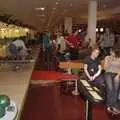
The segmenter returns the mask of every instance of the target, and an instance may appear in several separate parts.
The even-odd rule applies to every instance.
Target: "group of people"
[[[108,55],[104,58],[103,62],[101,62],[99,57],[100,51],[100,49],[96,48],[92,50],[91,55],[86,57],[84,61],[84,68],[85,78],[91,82],[93,84],[99,87],[104,86],[106,91],[105,94],[105,99],[107,107],[107,110],[115,114],[116,114],[120,113],[120,80],[120,53],[119,49],[115,48],[110,48],[109,55]]]
[[[53,58],[54,55],[55,57],[58,61],[63,60],[67,58],[71,59],[74,60],[72,59],[77,59],[78,55],[78,51],[80,50],[78,50],[81,43],[79,37],[78,38],[77,33],[73,34],[63,34],[60,32],[55,33],[57,34],[50,34],[49,32],[45,32],[43,36],[43,47],[42,45],[44,54],[45,58],[44,56],[46,62],[49,63],[50,63],[52,58]]]
[[[97,38],[97,44],[98,48],[92,49],[90,56],[87,56],[84,60],[84,75],[85,79],[89,80],[91,83],[100,88],[100,89],[105,88],[106,92],[105,93],[105,99],[107,107],[107,110],[115,114],[116,114],[120,113],[120,52],[118,48],[113,47],[115,43],[115,37],[112,31],[109,30],[111,29],[106,28],[104,33],[100,36],[96,36]],[[55,53],[55,56],[61,58],[66,57],[68,61],[68,59],[73,60],[77,58],[78,52],[80,48],[86,46],[88,47],[90,42],[90,40],[86,34],[85,39],[84,41],[80,39],[77,35],[78,33],[76,32],[73,34],[68,35],[68,34],[64,36],[63,34],[59,32],[55,37],[55,35],[51,37],[49,33],[45,33],[43,37],[43,49],[45,57],[45,61],[50,60],[50,57],[53,57],[52,53]],[[103,59],[101,63],[101,57],[98,56],[103,55],[104,55],[104,61]],[[52,48],[53,46],[53,50]]]

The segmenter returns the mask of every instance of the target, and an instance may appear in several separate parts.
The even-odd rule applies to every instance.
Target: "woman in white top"
[[[120,87],[120,51],[117,49],[110,49],[110,55],[105,57],[104,67],[105,71],[105,75],[106,91],[106,102],[108,109],[108,111],[112,111],[111,112],[116,114],[120,113],[120,100],[118,99],[119,97],[120,89],[119,91]]]

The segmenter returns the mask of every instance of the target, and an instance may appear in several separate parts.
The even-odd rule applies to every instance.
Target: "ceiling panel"
[[[22,20],[23,22],[35,27],[39,30],[49,27],[53,26],[59,22],[63,20],[65,16],[70,16],[75,18],[77,22],[82,21],[86,21],[88,14],[88,1],[90,0],[0,0],[0,12],[3,12],[11,14]],[[99,17],[103,17],[112,14],[119,13],[120,9],[119,8],[120,4],[120,0],[97,0],[98,2],[98,7],[99,13],[98,11]],[[35,8],[39,8],[41,7],[45,7],[45,11],[36,11]],[[57,2],[58,4],[55,3]]]

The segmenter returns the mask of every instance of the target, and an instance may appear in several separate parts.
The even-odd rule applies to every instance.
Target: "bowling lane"
[[[9,96],[12,101],[13,99],[16,103],[18,108],[18,112],[16,120],[19,120],[20,114],[22,110],[23,104],[24,106],[25,96],[26,96],[30,81],[30,79],[35,63],[34,61],[33,63],[30,63],[26,66],[20,70],[16,72],[16,71],[9,70],[9,69],[5,71],[3,70],[4,71],[0,71],[0,94],[4,94]],[[33,56],[34,56],[33,59],[35,62],[37,57],[38,56],[39,50],[39,48],[36,49],[38,50],[34,50],[33,53],[34,53]]]

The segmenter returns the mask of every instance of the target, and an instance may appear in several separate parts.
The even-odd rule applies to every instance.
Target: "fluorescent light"
[[[39,7],[41,8],[35,8],[35,10],[39,10],[44,11],[46,9],[43,7]]]
[[[40,9],[43,11],[46,9],[44,7]]]
[[[45,17],[45,14],[40,14],[42,15],[37,15],[35,16],[41,17]]]

